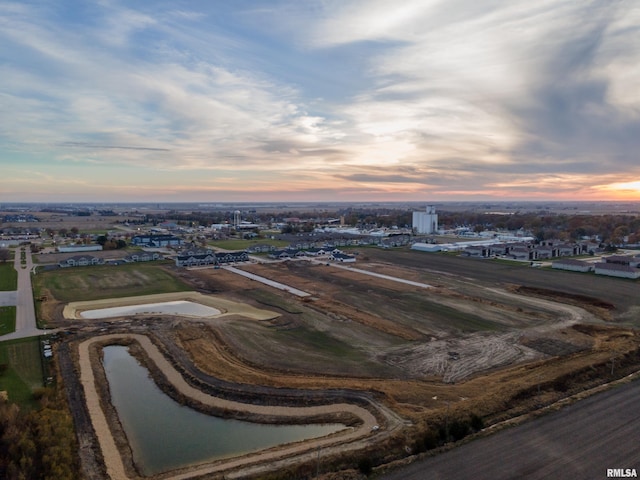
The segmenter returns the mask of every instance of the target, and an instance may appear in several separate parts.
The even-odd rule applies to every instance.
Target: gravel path
[[[228,266],[221,267],[228,271],[262,283],[269,286],[288,292],[294,295],[302,298],[311,296],[311,294],[287,285],[241,270],[234,267]]]

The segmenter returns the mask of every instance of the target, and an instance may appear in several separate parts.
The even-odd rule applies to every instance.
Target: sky
[[[0,1],[0,202],[106,202],[379,201],[640,200],[640,1],[485,0],[177,0],[165,1],[83,0]]]

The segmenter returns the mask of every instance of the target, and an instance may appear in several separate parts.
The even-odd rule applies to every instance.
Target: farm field
[[[541,418],[472,442],[437,456],[420,461],[394,472],[376,477],[385,480],[422,480],[427,470],[431,478],[450,478],[454,471],[454,478],[473,478],[479,480],[503,480],[517,478],[568,478],[597,479],[606,478],[606,469],[614,468],[637,468],[640,463],[640,454],[635,443],[629,440],[640,437],[640,425],[635,414],[640,408],[640,384],[637,380],[632,383],[592,397]]]
[[[638,281],[564,271],[530,268],[525,265],[511,265],[486,259],[465,258],[458,256],[434,254],[405,250],[383,251],[379,249],[369,249],[364,253],[370,262],[391,265],[415,271],[424,282],[445,285],[465,279],[469,285],[478,284],[486,286],[499,286],[506,287],[513,285],[540,288],[552,292],[559,292],[570,295],[579,295],[609,303],[614,307],[611,311],[612,320],[634,322],[640,312],[640,302],[637,297],[640,285]],[[564,300],[569,302],[570,298],[565,296]]]
[[[411,445],[435,425],[441,425],[445,418],[466,418],[476,414],[488,425],[552,403],[568,395],[638,369],[639,337],[633,327],[640,303],[635,282],[581,275],[401,250],[361,249],[356,268],[431,285],[430,289],[410,285],[319,262],[299,261],[235,265],[247,271],[310,293],[303,299],[224,269],[180,269],[167,265],[138,264],[56,270],[35,276],[39,294],[47,297],[43,311],[56,326],[73,326],[85,337],[96,333],[91,320],[65,320],[60,316],[64,303],[191,290],[274,312],[267,320],[249,320],[240,314],[217,319],[136,318],[99,321],[100,329],[121,332],[134,327],[164,346],[176,360],[206,378],[213,378],[241,389],[281,388],[322,393],[345,389],[367,393],[402,417],[411,426],[396,433]]]

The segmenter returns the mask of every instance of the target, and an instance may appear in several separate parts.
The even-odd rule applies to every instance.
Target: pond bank
[[[340,432],[330,436],[260,452],[253,454],[196,467],[179,470],[160,478],[185,479],[202,475],[293,456],[339,444],[342,450],[352,448],[360,448],[364,445],[356,445],[352,442],[380,435],[382,431],[375,432],[371,429],[380,422],[371,412],[361,406],[345,403],[307,407],[292,407],[245,404],[209,395],[189,385],[174,367],[162,354],[147,336],[136,334],[115,334],[91,338],[81,343],[78,348],[81,380],[84,389],[87,405],[109,475],[114,479],[126,480],[138,476],[123,462],[121,439],[119,448],[109,428],[109,421],[103,407],[109,400],[101,400],[102,395],[98,392],[95,372],[103,370],[91,360],[96,355],[91,352],[94,348],[108,344],[135,343],[139,345],[150,362],[161,372],[177,391],[196,402],[219,411],[235,412],[283,423],[307,423],[323,419],[350,418],[357,417],[361,422],[357,427]]]

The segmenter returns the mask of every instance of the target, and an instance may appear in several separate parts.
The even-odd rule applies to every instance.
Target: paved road
[[[0,336],[0,341],[14,339],[31,337],[47,333],[47,330],[41,330],[36,327],[36,320],[30,273],[33,267],[31,254],[25,247],[26,255],[26,268],[22,268],[21,261],[21,247],[15,251],[14,267],[18,273],[18,291],[9,293],[14,293],[16,309],[16,329],[14,333]]]
[[[603,480],[607,478],[607,470],[616,468],[633,469],[640,475],[640,380],[596,395],[541,418],[472,442],[442,454],[413,464],[379,478],[384,480],[463,479],[485,480],[522,479],[526,480],[557,479]]]
[[[309,297],[311,294],[287,285],[241,270],[234,267],[228,266],[221,267],[226,270],[240,275],[273,287],[290,293],[299,297]]]

